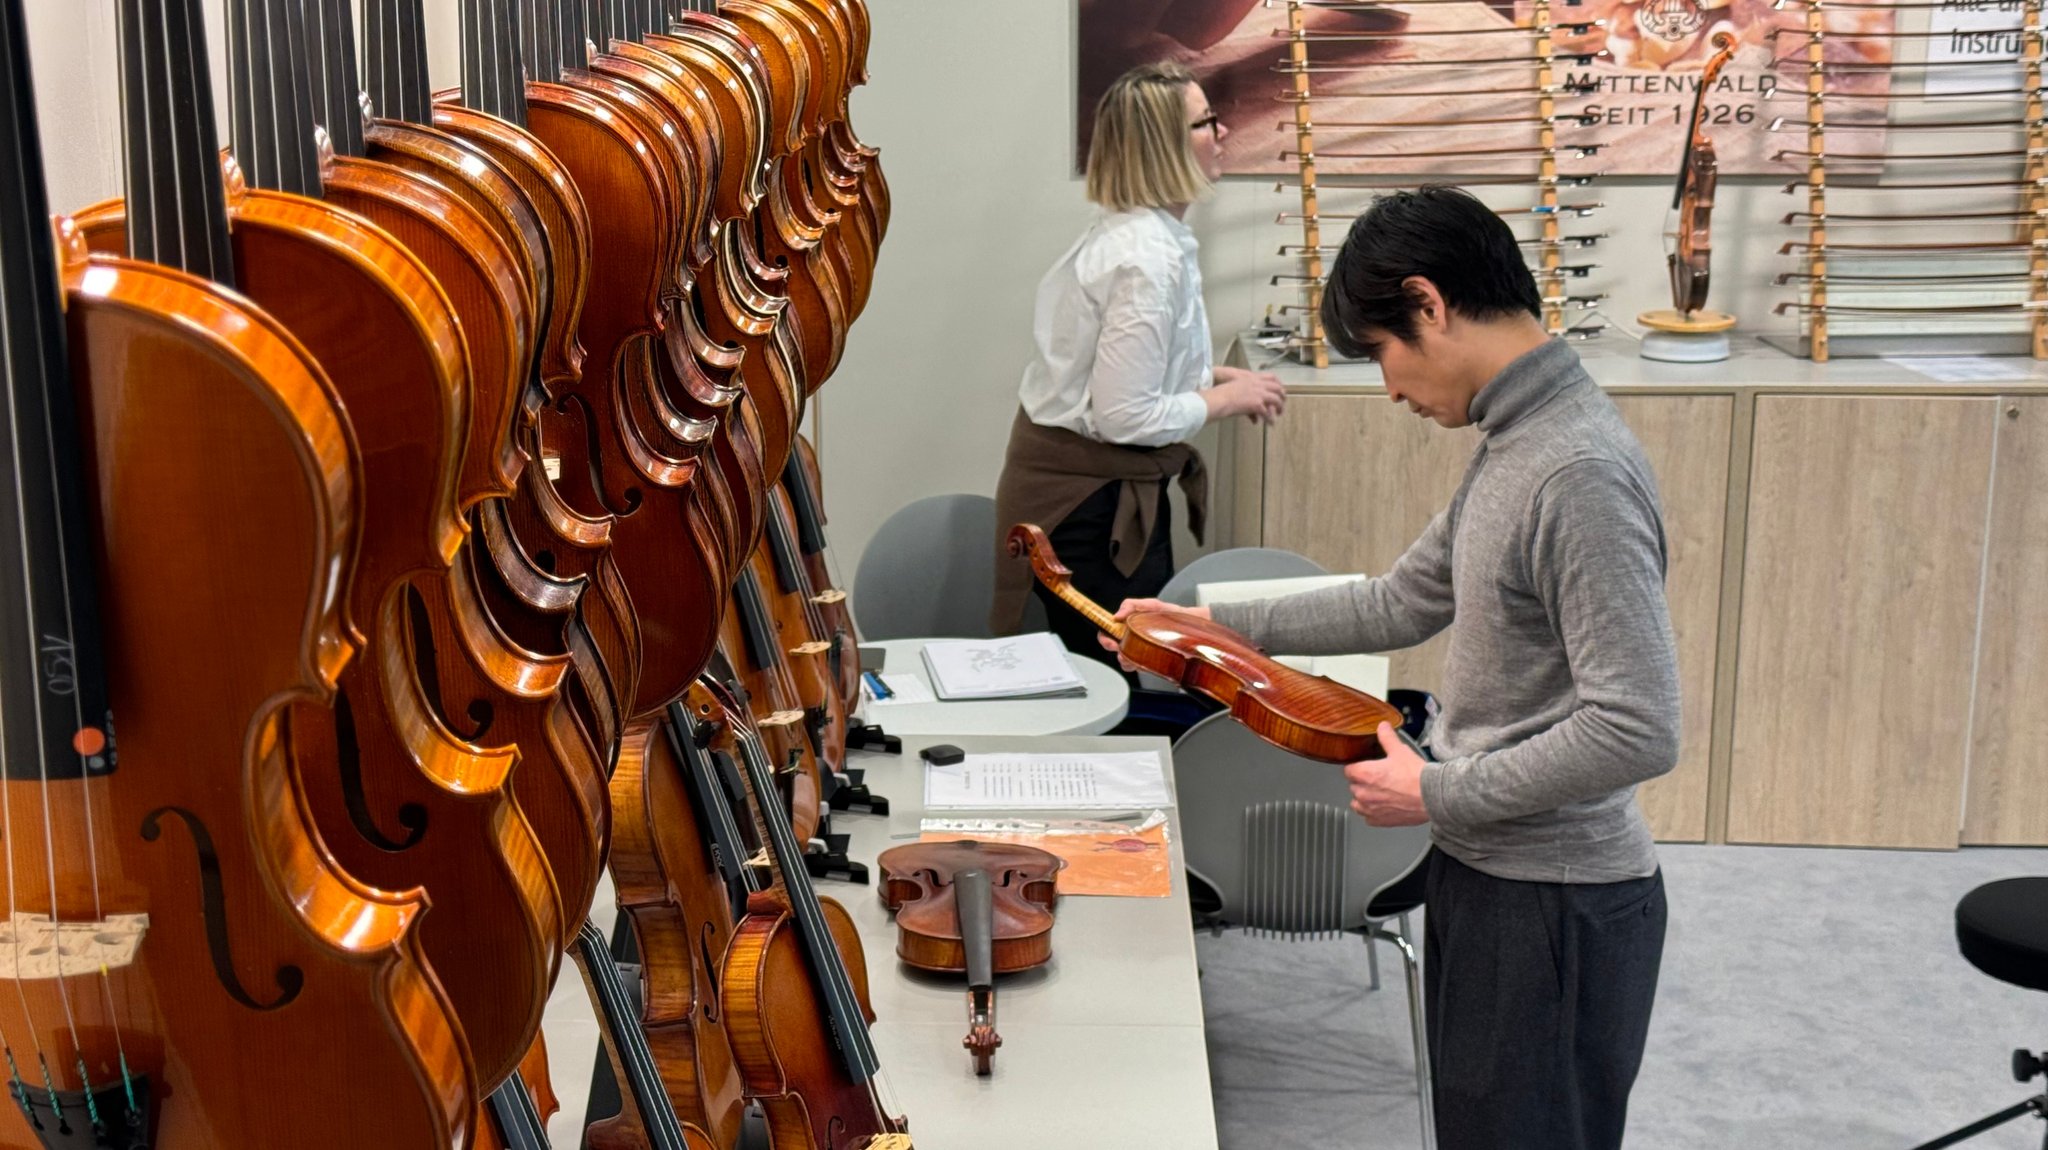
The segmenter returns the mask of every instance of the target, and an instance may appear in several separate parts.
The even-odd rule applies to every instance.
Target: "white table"
[[[1172,896],[1162,899],[1066,896],[1057,905],[1052,962],[1040,969],[997,979],[997,1029],[1004,1040],[988,1078],[977,1078],[961,1041],[967,1030],[965,980],[915,972],[894,958],[897,929],[874,889],[827,882],[820,889],[846,903],[862,936],[877,1022],[872,1029],[889,1089],[907,1114],[918,1150],[1021,1150],[1150,1147],[1213,1150],[1217,1143],[1178,813],[1169,809]],[[859,751],[849,757],[892,806],[890,817],[838,816],[834,827],[852,834],[850,857],[871,865],[889,847],[915,841],[923,815],[921,746],[950,741],[969,751],[1158,750],[1172,779],[1170,744],[1163,738],[961,736],[950,732],[944,738],[906,737],[902,756]]]
[[[869,704],[862,709],[866,721],[881,725],[889,734],[906,737],[933,735],[1098,735],[1118,725],[1129,708],[1129,684],[1119,672],[1103,662],[1069,653],[1068,657],[1085,680],[1088,693],[1082,697],[1065,698]],[[929,639],[913,638],[868,643],[886,650],[884,673],[913,674],[929,689],[930,681],[920,650]]]

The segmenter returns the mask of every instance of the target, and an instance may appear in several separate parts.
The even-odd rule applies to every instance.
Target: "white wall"
[[[1075,36],[1073,0],[872,0],[871,83],[855,95],[854,118],[863,139],[882,148],[894,195],[894,214],[868,310],[851,334],[844,366],[822,394],[821,426],[828,506],[843,576],[850,578],[867,539],[887,514],[922,495],[956,491],[992,493],[1015,404],[1015,386],[1028,352],[1031,303],[1037,280],[1091,217],[1071,165]],[[52,206],[61,212],[121,193],[114,0],[27,0]],[[1290,237],[1272,219],[1289,205],[1268,180],[1237,179],[1189,214],[1202,241],[1210,318],[1219,343],[1290,294],[1266,283],[1283,265],[1275,249]],[[1736,312],[1746,331],[1789,330],[1792,322],[1771,315],[1772,305],[1793,293],[1770,285],[1771,274],[1793,267],[1776,249],[1795,234],[1776,221],[1798,205],[1771,180],[1723,180],[1715,217],[1714,306]],[[1603,266],[1588,285],[1612,294],[1605,318],[1626,329],[1640,310],[1667,305],[1662,235],[1670,197],[1666,180],[1610,180],[1571,195],[1605,203],[1599,217],[1574,226],[1612,234],[1586,258]],[[432,78],[438,86],[458,81],[456,0],[426,0]],[[1892,133],[1894,151],[2011,147],[2012,141],[1939,132]],[[205,0],[216,75],[216,100],[226,141],[222,0]],[[1901,25],[1925,27],[1924,12],[1901,16]],[[1903,116],[1925,116],[1926,106],[1905,106]]]

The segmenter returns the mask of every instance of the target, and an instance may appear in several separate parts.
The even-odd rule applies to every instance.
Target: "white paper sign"
[[[971,754],[957,764],[926,766],[925,801],[927,809],[1064,810],[1148,808],[1172,805],[1161,762],[1155,751],[1094,754]]]
[[[1925,72],[1924,93],[1927,99],[1960,98],[1972,93],[2011,92],[2016,100],[2022,77],[2017,63],[2021,49],[2022,0],[1945,0],[1932,13],[1926,61],[1933,66]],[[1954,67],[1949,65],[1975,61],[1982,67]]]

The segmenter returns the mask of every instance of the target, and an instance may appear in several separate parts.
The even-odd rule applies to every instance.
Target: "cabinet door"
[[[2048,551],[2048,427],[2048,398],[2009,398],[2002,401],[1996,441],[1990,523],[1962,841],[1969,844],[2048,845],[2048,722],[2044,722],[2040,706],[2048,693]]]
[[[1263,545],[1299,552],[1335,573],[1377,574],[1386,572],[1455,493],[1479,436],[1475,429],[1446,430],[1375,393],[1363,396],[1291,396],[1285,417],[1266,431]],[[1389,685],[1438,691],[1447,640],[1442,635],[1416,648],[1390,654]]]
[[[1955,847],[1958,835],[1996,399],[1964,398],[1766,396],[1756,402],[1730,776],[1728,839],[1738,842],[1889,847]]]
[[[1615,396],[1616,406],[1641,443],[1659,486],[1668,551],[1666,591],[1679,662],[1682,709],[1682,738],[1679,764],[1671,773],[1640,787],[1637,798],[1658,840],[1704,842],[1707,833],[1708,779],[1733,402],[1733,396],[1635,396]]]

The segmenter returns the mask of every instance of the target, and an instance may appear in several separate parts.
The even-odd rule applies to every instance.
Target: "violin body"
[[[310,809],[329,850],[348,873],[381,889],[447,891],[422,922],[422,941],[456,1009],[482,1085],[490,1087],[510,1073],[530,1044],[559,954],[561,904],[538,841],[512,793],[515,756],[472,748],[437,720],[407,624],[409,588],[444,581],[466,535],[454,505],[469,411],[461,332],[440,288],[408,247],[329,203],[242,187],[231,171],[228,200],[240,288],[290,328],[331,376],[365,456],[364,535],[348,613],[365,642],[363,655],[344,672],[336,706],[295,708],[291,727]],[[364,163],[341,168],[358,201],[426,205],[412,223],[423,230],[434,207],[453,229],[465,218],[413,177]],[[80,223],[96,246],[112,248],[122,235],[119,204],[90,209]],[[482,233],[449,237],[448,244],[488,252],[495,237]],[[479,950],[496,956],[489,965],[471,961]]]
[[[1051,853],[1025,845],[961,840],[948,843],[914,843],[890,848],[877,859],[884,880],[879,892],[884,905],[894,912],[899,930],[897,955],[905,964],[933,972],[964,972],[969,965],[954,877],[970,868],[985,872],[994,893],[991,937],[993,973],[1012,973],[1040,966],[1051,959],[1057,874],[1065,862]]]
[[[852,1081],[833,1056],[833,1040],[826,1022],[826,1007],[814,987],[803,945],[796,938],[787,903],[775,891],[754,894],[726,952],[720,990],[734,1057],[743,1074],[748,1096],[760,1103],[767,1118],[773,1150],[854,1150],[868,1139],[903,1131],[902,1124],[877,1115],[870,1085]],[[833,941],[858,994],[860,1010],[870,1022],[874,1016],[868,993],[864,952],[849,913],[835,901],[824,897],[822,903]]]
[[[610,784],[616,824],[611,863],[618,904],[635,932],[644,980],[639,1021],[660,1072],[668,1099],[680,1118],[713,1136],[719,1145],[731,1145],[739,1132],[744,1098],[717,994],[718,965],[733,931],[732,909],[685,782],[686,766],[675,759],[666,723],[639,719],[629,728]]]
[[[260,1147],[463,1146],[476,1088],[454,1016],[420,944],[426,900],[416,887],[372,888],[328,857],[303,801],[291,728],[298,714],[327,706],[357,646],[344,617],[345,585],[361,527],[352,435],[319,365],[278,321],[190,276],[150,264],[86,254],[75,236],[62,253],[72,362],[101,548],[99,564],[111,696],[119,701],[119,769],[78,785],[10,782],[8,843],[42,843],[48,817],[60,852],[15,852],[16,908],[40,912],[54,889],[65,922],[145,913],[148,926],[130,963],[69,974],[77,1031],[64,1027],[57,978],[26,979],[0,999],[0,1018],[22,1058],[45,1048],[60,1088],[76,1089],[73,1040],[111,1119],[125,1058],[152,1113],[154,1145],[220,1150]],[[9,1147],[41,1146],[18,1107],[7,1107],[0,1138]],[[88,855],[87,816],[99,849]],[[334,1083],[369,1093],[344,1098]],[[25,999],[35,1024],[15,1013]]]
[[[1404,717],[1391,705],[1331,680],[1302,672],[1271,659],[1234,631],[1206,619],[1181,612],[1137,613],[1120,622],[1071,587],[1071,572],[1059,563],[1042,528],[1029,524],[1012,527],[1008,542],[1011,556],[1029,555],[1038,580],[1109,634],[1120,639],[1120,652],[1131,664],[1226,706],[1233,718],[1267,741],[1301,756],[1338,764],[1385,756],[1376,731],[1381,722],[1400,730]]]

